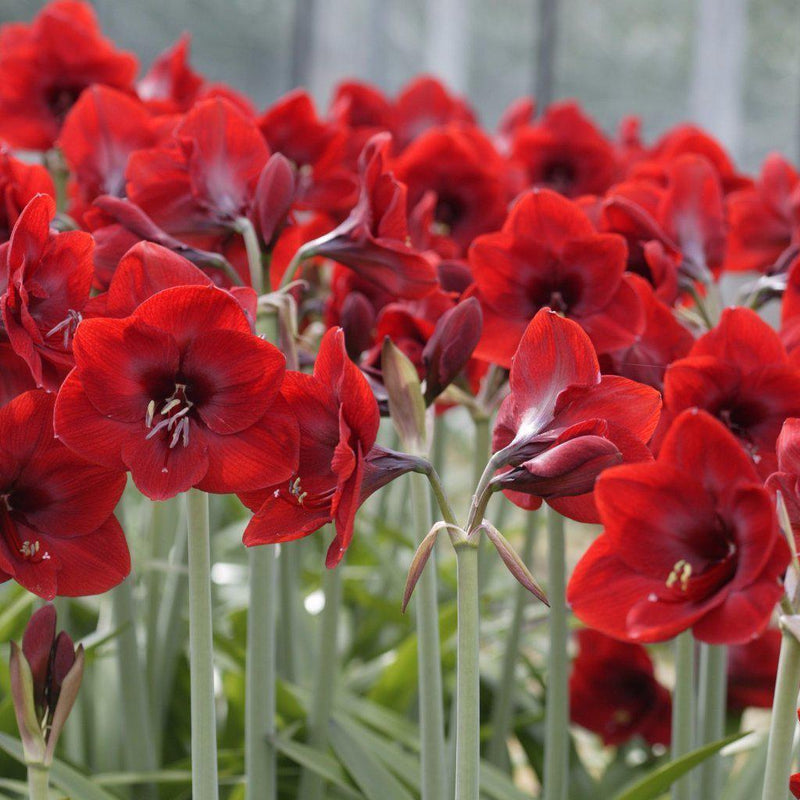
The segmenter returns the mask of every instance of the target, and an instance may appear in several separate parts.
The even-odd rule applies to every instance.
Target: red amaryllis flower
[[[297,424],[279,394],[284,371],[284,358],[276,348],[252,334],[245,314],[230,295],[213,287],[189,286],[162,290],[144,302],[126,319],[86,319],[81,323],[74,344],[76,366],[63,385],[57,400],[55,420],[56,434],[72,449],[98,464],[130,471],[135,484],[151,499],[165,499],[194,486],[204,491],[222,493],[258,488],[275,475],[287,480],[297,466]]]
[[[694,407],[704,409],[723,422],[736,437],[753,460],[764,479],[776,470],[775,444],[783,421],[790,416],[800,416],[800,372],[791,365],[778,335],[754,312],[745,308],[729,308],[724,311],[718,326],[697,340],[687,356],[673,363],[666,371],[664,390],[664,410],[658,441],[675,417],[684,409]]]
[[[436,199],[433,215],[434,232],[449,241],[450,252],[437,243],[437,249],[445,258],[463,255],[472,241],[478,235],[498,228],[505,218],[507,205],[506,166],[491,142],[477,127],[451,125],[444,128],[430,129],[407,147],[395,162],[394,167],[397,178],[408,186],[408,199],[411,207],[415,207],[427,192],[434,192]]]
[[[410,82],[402,89],[395,102],[395,127],[393,132],[395,136],[397,149],[401,151],[415,139],[431,128],[443,126],[452,123],[476,124],[475,114],[466,101],[451,94],[443,84],[433,76],[421,75]]]
[[[171,140],[157,147],[134,152],[129,159],[127,173],[127,195],[132,202],[139,206],[160,226],[170,234],[181,236],[192,234],[217,234],[232,231],[238,218],[249,214],[259,176],[269,157],[269,150],[255,123],[227,100],[216,98],[198,102],[175,129]]]
[[[8,341],[2,340],[0,344],[0,407],[5,405],[16,397],[24,392],[37,388],[27,364],[13,349]]]
[[[9,239],[14,225],[25,206],[38,194],[47,194],[55,197],[53,181],[45,168],[39,165],[26,163],[14,158],[6,148],[0,145],[0,245]]]
[[[626,465],[611,469],[598,480],[595,493],[604,531],[579,562],[568,585],[568,599],[578,619],[615,638],[662,642],[691,627],[696,639],[713,644],[742,644],[762,633],[783,590],[779,579],[789,562],[789,550],[778,529],[773,503],[750,459],[729,431],[705,411],[687,410],[674,422],[655,462]]]
[[[298,182],[296,196],[297,208],[333,213],[339,219],[351,209],[358,197],[358,182],[351,163],[346,165],[348,139],[344,126],[335,122],[322,120],[318,117],[312,98],[305,90],[298,89],[289,93],[267,109],[257,123],[272,153],[281,153],[298,168]]]
[[[125,485],[124,473],[91,464],[69,450],[53,436],[53,396],[43,391],[31,391],[21,395],[0,410],[0,582],[12,579],[40,597],[51,599],[57,595],[79,596],[103,593],[121,582],[130,571],[130,559],[123,532],[113,513]]]
[[[603,194],[616,178],[616,161],[613,147],[606,137],[582,111],[576,103],[568,101],[551,105],[537,124],[518,128],[512,146],[512,157],[521,162],[525,167],[530,184],[552,189],[568,197],[576,197],[583,194]]]
[[[147,72],[136,84],[136,91],[139,97],[151,111],[161,114],[181,113],[189,110],[197,98],[205,82],[203,77],[190,68],[189,61],[191,38],[189,34],[184,34],[173,45],[158,56]]]
[[[380,89],[364,82],[346,81],[337,85],[334,91],[329,110],[329,118],[347,129],[347,153],[346,162],[354,164],[367,141],[377,133],[387,131],[392,132],[395,128],[395,111],[393,105]]]
[[[731,270],[752,270],[767,271],[796,239],[800,231],[800,175],[780,154],[774,153],[769,155],[762,166],[761,173],[754,186],[731,193],[727,198],[727,205],[730,227],[725,267]]]
[[[790,779],[789,788],[795,798],[800,798],[800,773],[796,773],[792,775],[791,774]],[[798,712],[798,716],[800,719],[800,712]]]
[[[792,363],[798,365],[800,358],[800,257],[795,257],[788,266],[785,277],[786,282],[781,305],[781,314],[780,335]]]
[[[131,55],[117,51],[101,34],[95,14],[90,4],[71,0],[56,0],[45,7],[30,25],[6,24],[0,33],[0,136],[13,146],[28,149],[45,150],[53,146],[66,114],[85,88],[96,83],[123,89],[130,87],[137,69],[136,59]]]
[[[391,140],[389,134],[379,134],[367,143],[360,159],[361,187],[359,202],[345,221],[330,233],[305,246],[310,253],[331,258],[351,268],[364,278],[377,284],[394,296],[412,298],[424,297],[436,287],[436,270],[430,258],[406,244],[409,239],[405,188],[386,168],[386,159]]]
[[[512,210],[501,231],[480,236],[470,249],[469,259],[475,280],[475,292],[484,310],[484,331],[476,356],[507,367],[527,325],[540,308],[549,307],[578,322],[590,336],[598,352],[608,352],[630,346],[643,322],[643,311],[639,297],[625,272],[626,252],[624,239],[614,234],[597,234],[589,219],[573,202],[549,190],[535,190],[522,196]]]
[[[589,339],[577,324],[543,308],[528,326],[513,360],[509,381],[511,392],[500,407],[493,437],[493,448],[498,465],[513,467],[494,479],[495,485],[515,491],[513,498],[528,508],[538,508],[542,498],[565,515],[583,521],[598,521],[592,493],[596,478],[604,468],[626,461],[652,460],[647,444],[659,420],[660,396],[654,389],[617,376],[601,376],[596,355]],[[520,498],[515,492],[523,492],[532,497]]]
[[[728,652],[727,703],[728,710],[742,711],[746,708],[772,708],[781,641],[781,631],[770,627],[760,636],[747,643],[730,647]]]
[[[571,718],[573,722],[601,736],[605,746],[620,745],[638,735],[650,744],[668,745],[671,737],[671,699],[669,691],[655,678],[653,661],[642,645],[621,642],[593,630],[583,629],[576,633],[579,650],[573,663],[569,681]]]
[[[327,551],[326,565],[332,568],[339,563],[351,541],[356,510],[366,497],[396,475],[408,470],[408,465],[397,467],[403,457],[383,450],[375,445],[379,422],[379,409],[366,379],[346,354],[342,329],[331,329],[323,337],[312,375],[295,372],[287,372],[282,392],[297,417],[300,428],[300,466],[286,479],[276,480],[264,490],[239,494],[240,498],[255,514],[244,533],[244,543],[248,546],[288,541],[304,537],[334,520],[337,534]]]
[[[58,140],[71,174],[69,190],[71,201],[70,214],[80,220],[89,204],[99,195],[125,196],[125,172],[130,154],[137,150],[153,146],[157,139],[151,125],[150,114],[140,101],[129,95],[104,86],[93,86],[85,91],[66,117]]]
[[[94,241],[86,232],[74,231],[57,234],[51,233],[50,223],[55,213],[55,202],[49,195],[38,195],[26,206],[14,227],[11,238],[4,252],[0,251],[0,290],[0,312],[11,346],[26,362],[37,385],[55,391],[72,365],[72,339],[91,288],[93,270],[92,257]]]
[[[784,422],[776,442],[777,468],[766,480],[766,486],[776,497],[779,492],[786,508],[797,548],[800,544],[800,418],[788,418]]]

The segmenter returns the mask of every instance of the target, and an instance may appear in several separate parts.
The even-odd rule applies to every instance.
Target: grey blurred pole
[[[387,74],[387,60],[389,40],[388,34],[391,0],[369,0],[368,15],[368,37],[366,58],[369,80],[379,86],[385,87]]]
[[[292,32],[289,79],[289,88],[291,89],[301,86],[308,87],[310,83],[312,66],[314,22],[316,7],[316,0],[295,0],[295,5]]]
[[[469,32],[468,3],[463,0],[428,0],[427,4],[426,69],[440,78],[453,90],[460,93],[466,93],[468,86]]]
[[[697,4],[693,66],[691,78],[689,111],[691,119],[720,139],[724,146],[736,157],[742,133],[743,78],[744,60],[747,43],[747,0],[700,0]]]
[[[533,83],[534,95],[537,105],[537,110],[540,115],[553,100],[555,95],[555,67],[558,25],[558,10],[559,0],[538,0],[535,24],[535,38],[536,42],[535,53],[536,60]]]

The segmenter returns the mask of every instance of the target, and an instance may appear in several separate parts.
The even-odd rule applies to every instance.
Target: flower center
[[[666,581],[667,588],[672,588],[675,584],[679,584],[681,592],[686,592],[689,584],[693,569],[691,564],[682,559],[675,563]]]
[[[10,551],[14,553],[23,560],[34,563],[38,563],[51,558],[49,552],[43,549],[38,539],[22,540],[15,522],[12,516],[12,505],[10,501],[10,495],[6,493],[0,496],[0,534],[5,540]]]
[[[82,317],[81,313],[69,308],[66,318],[59,323],[46,333],[46,339],[60,334],[59,333],[63,334],[63,349],[68,351],[71,338],[74,337],[78,324],[82,321]]]
[[[190,426],[190,412],[194,404],[186,395],[186,384],[175,384],[174,392],[166,399],[161,408],[157,410],[158,402],[152,399],[148,404],[146,412],[146,426],[150,430],[146,437],[148,440],[156,436],[159,431],[165,430],[172,433],[169,445],[170,449],[176,447],[180,441],[184,447],[188,446]],[[156,415],[163,418],[155,422]]]

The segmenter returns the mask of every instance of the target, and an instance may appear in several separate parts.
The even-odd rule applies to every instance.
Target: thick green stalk
[[[310,710],[308,744],[317,750],[324,751],[328,745],[330,721],[337,676],[337,650],[342,591],[342,574],[341,567],[334,569],[326,569],[323,576],[323,589],[325,597],[325,605],[319,621],[320,644],[317,656],[315,680]],[[302,800],[321,800],[325,796],[323,779],[317,774],[308,770],[303,773],[298,797]]]
[[[516,584],[514,606],[511,626],[506,636],[505,649],[499,683],[492,710],[492,734],[487,753],[487,761],[504,770],[508,765],[506,741],[511,724],[516,686],[515,675],[525,609],[530,599],[530,592],[520,584]],[[524,543],[521,558],[526,565],[531,564],[539,517],[536,512],[528,512],[526,518],[526,526]]]
[[[444,718],[437,588],[436,557],[434,553],[419,579],[416,589],[415,605],[418,643],[419,714],[421,733],[421,778],[422,800],[438,800],[446,795],[446,766],[444,732]],[[411,500],[414,511],[417,539],[421,542],[432,526],[430,491],[424,476],[413,472],[410,477],[411,481]]]
[[[278,558],[280,602],[280,625],[275,633],[279,640],[278,653],[278,672],[286,681],[293,683],[297,681],[299,672],[298,643],[300,639],[300,627],[303,623],[298,612],[302,602],[298,587],[299,569],[300,565],[298,558],[302,545],[298,543],[292,546],[282,548]]]
[[[679,635],[675,640],[675,667],[676,675],[673,695],[671,756],[673,760],[682,757],[691,751],[693,740],[694,716],[694,641],[691,631],[687,630]],[[691,775],[687,775],[673,783],[671,796],[672,800],[692,800],[691,785],[692,787]]]
[[[711,645],[703,643],[701,647],[698,704],[698,746],[717,741],[723,738],[725,731],[726,699],[727,691],[727,647]],[[722,795],[723,788],[721,776],[722,758],[718,753],[701,764],[699,770],[700,797],[704,800],[718,800]]]
[[[785,800],[788,796],[788,784],[791,767],[793,738],[797,717],[798,684],[800,686],[800,643],[790,631],[784,629],[782,639],[772,711],[765,777],[762,796],[762,800]]]
[[[473,543],[463,543],[456,548],[457,562],[457,602],[458,610],[457,663],[455,800],[479,800],[480,730],[479,659],[479,605],[478,550]]]
[[[563,516],[548,507],[548,595],[550,602],[550,615],[546,715],[544,775],[544,800],[567,800],[569,737],[569,699],[568,692],[569,662],[567,652],[568,634],[566,598],[566,546]]]
[[[246,669],[245,750],[246,800],[271,800],[276,797],[277,788],[276,773],[276,753],[272,739],[275,733],[275,701],[276,659],[275,644],[277,592],[277,571],[276,548],[270,545],[248,548],[250,566]]]
[[[29,796],[30,800],[48,800],[49,796],[49,773],[47,769],[40,765],[28,765],[28,778]]]
[[[132,582],[133,578],[130,576],[113,591],[115,624],[120,632],[117,641],[117,653],[123,713],[126,727],[125,754],[129,769],[135,772],[152,772],[158,767],[150,725],[150,706],[144,672],[137,639]],[[152,783],[136,787],[137,796],[145,800],[158,797],[156,787]]]
[[[190,630],[191,745],[192,767],[192,800],[218,800],[219,794],[218,785],[214,677],[211,583],[210,576],[211,568],[208,495],[196,489],[191,489],[185,494],[187,509]]]
[[[251,284],[252,287],[259,296],[264,292],[264,280],[263,269],[261,261],[261,252],[257,234],[250,220],[246,217],[242,217],[236,220],[236,226],[243,239],[245,245],[248,261]]]

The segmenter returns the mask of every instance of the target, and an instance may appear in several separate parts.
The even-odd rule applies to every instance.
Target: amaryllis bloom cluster
[[[604,530],[579,563],[569,583],[568,598],[576,615],[590,626],[616,638],[649,642],[666,640],[691,627],[696,639],[714,644],[742,644],[763,633],[783,592],[781,579],[789,560],[789,550],[778,528],[774,505],[750,458],[730,432],[706,412],[694,409],[683,412],[671,427],[655,462],[620,466],[609,470],[598,479],[595,495]]]

